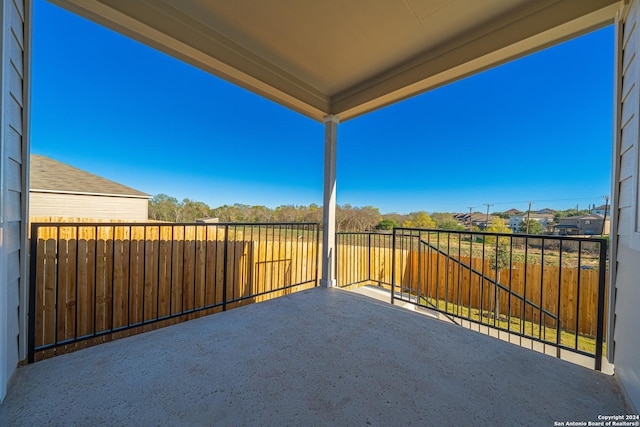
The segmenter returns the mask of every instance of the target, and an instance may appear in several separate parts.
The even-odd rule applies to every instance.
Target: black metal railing
[[[553,347],[558,358],[563,350],[595,358],[595,369],[600,370],[603,352],[606,275],[606,239],[415,229],[397,228],[379,240],[370,233],[338,233],[338,284],[343,287],[365,284],[374,284],[391,290],[391,302],[402,301],[442,313],[457,323],[465,322],[488,328],[487,332],[498,331]],[[366,268],[358,270],[358,275],[349,277],[345,262],[356,265],[367,264]],[[371,245],[370,241],[389,244],[383,247]]]
[[[137,223],[32,223],[30,230],[30,261],[29,362],[35,361],[36,353],[43,357],[62,349],[71,350],[80,343],[99,338],[112,339],[117,333],[169,321],[176,322],[279,296],[317,285],[318,269],[319,226],[311,223],[211,224]]]
[[[392,234],[388,233],[362,232],[358,233],[340,232],[336,234],[336,268],[337,287],[352,287],[364,284],[374,284],[380,286],[391,286],[391,278]]]

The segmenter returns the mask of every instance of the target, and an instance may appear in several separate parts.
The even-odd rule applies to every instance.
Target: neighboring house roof
[[[572,223],[576,224],[582,220],[587,220],[604,221],[604,215],[594,214],[587,214],[585,215],[573,216],[560,219],[560,225],[564,225],[568,223]],[[605,222],[609,222],[611,218],[607,217]]]
[[[145,193],[96,175],[41,155],[30,155],[31,162],[30,173],[30,191],[35,192],[63,193],[68,194],[103,195],[123,197],[146,198],[148,199],[152,197]]]
[[[555,210],[548,208],[542,208],[544,209],[537,210],[536,213],[541,214],[550,214],[555,213]]]
[[[602,210],[609,209],[612,207],[609,205],[601,205],[599,206],[594,208],[594,210]]]
[[[531,219],[545,219],[543,218],[549,219],[553,219],[553,215],[549,214],[545,214],[533,213],[529,214],[525,213],[519,213],[521,214],[509,216],[511,220],[511,218],[520,218],[525,219],[528,217]]]
[[[505,213],[503,214],[514,215],[519,214],[523,212],[519,210],[514,208],[512,208],[508,210],[502,213]]]
[[[565,218],[568,219],[589,219],[600,220],[604,219],[604,216],[603,215],[595,214],[584,214],[586,215],[573,216]]]

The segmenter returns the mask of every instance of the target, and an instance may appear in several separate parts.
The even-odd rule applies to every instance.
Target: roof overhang
[[[108,193],[88,192],[71,191],[59,190],[50,190],[44,189],[30,188],[29,191],[31,193],[37,193],[60,194],[69,195],[92,196],[108,197],[123,198],[128,198],[143,199],[148,200],[153,197],[150,195],[141,195]]]
[[[612,23],[621,0],[322,0],[259,0],[49,0],[67,9],[319,121],[328,115],[335,115],[344,121],[588,32]]]

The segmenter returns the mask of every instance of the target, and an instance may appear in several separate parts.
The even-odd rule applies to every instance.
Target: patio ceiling
[[[233,0],[50,0],[54,3],[319,121],[327,115],[337,115],[344,121],[420,93],[612,23],[620,0],[322,0]]]

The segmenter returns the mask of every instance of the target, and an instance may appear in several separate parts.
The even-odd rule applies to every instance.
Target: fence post
[[[29,258],[30,262],[29,283],[29,306],[27,315],[28,317],[28,363],[35,363],[35,348],[36,302],[36,268],[37,254],[38,228],[37,224],[33,223],[31,224],[30,245],[30,249]]]
[[[368,267],[367,281],[370,282],[371,282],[371,232],[369,232],[368,235],[368,265],[367,263]]]
[[[319,274],[318,276],[319,270],[318,266],[320,258],[319,259],[320,253],[319,249],[320,245],[320,227],[317,223],[313,226],[315,226],[316,234],[316,249],[315,254],[316,252],[315,263],[315,285],[313,286],[317,287],[319,283],[318,282]]]
[[[225,224],[225,238],[223,256],[223,311],[226,311],[227,307],[227,282],[228,252],[229,230],[229,226]]]
[[[337,231],[335,234],[335,265],[334,263],[335,271],[336,286],[341,288],[341,284],[342,280],[341,279],[342,275],[338,274],[340,273],[340,250],[339,248],[340,244],[339,235],[340,235]],[[344,281],[348,281],[348,278],[347,280]]]
[[[606,242],[603,238],[600,242],[599,261],[598,297],[597,318],[596,343],[595,354],[595,370],[600,371],[602,367],[602,356],[603,352],[602,348],[603,344],[604,326],[604,304],[606,280],[606,257],[607,251]]]
[[[394,226],[393,230],[392,243],[392,267],[391,290],[391,303],[393,306],[394,302],[394,295],[395,285],[396,277],[395,279],[396,273],[395,275],[396,269],[396,229]]]

